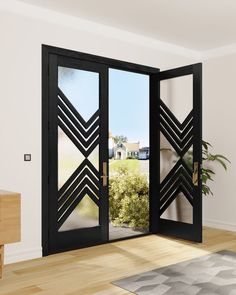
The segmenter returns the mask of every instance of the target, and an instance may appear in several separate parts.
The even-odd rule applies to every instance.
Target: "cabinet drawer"
[[[2,191],[0,191],[0,245],[16,242],[20,241],[20,195],[21,194]]]

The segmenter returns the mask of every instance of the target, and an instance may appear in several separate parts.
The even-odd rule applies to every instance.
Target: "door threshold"
[[[134,235],[127,237],[120,238],[109,240],[108,243],[110,243],[122,241],[128,240],[136,238],[148,236],[153,234],[149,232],[147,233],[146,233]]]

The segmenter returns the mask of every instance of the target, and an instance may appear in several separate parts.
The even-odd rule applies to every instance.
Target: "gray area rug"
[[[193,295],[211,295],[215,294],[226,295],[236,295],[236,253],[229,251],[219,251],[221,252],[214,253],[179,263],[150,271],[113,282],[113,284],[133,293],[140,295],[186,295],[184,294]]]

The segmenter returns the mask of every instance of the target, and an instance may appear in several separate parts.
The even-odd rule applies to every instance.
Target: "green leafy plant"
[[[116,174],[111,177],[109,181],[109,199],[110,221],[114,226],[124,226],[131,227],[135,229],[143,229],[148,228],[149,220],[149,187],[148,182],[146,176],[142,175],[137,172],[130,172],[128,168],[125,165],[117,169]]]
[[[128,140],[126,136],[120,135],[118,135],[113,138],[113,139],[115,143],[115,144],[119,144],[126,143]]]
[[[203,164],[202,171],[202,191],[203,195],[213,195],[213,193],[210,188],[207,184],[210,181],[214,181],[213,176],[214,178],[215,173],[212,169],[208,168],[209,163],[211,162],[215,162],[221,165],[225,170],[226,172],[227,168],[227,163],[231,162],[224,156],[220,154],[212,154],[208,149],[213,147],[212,146],[209,142],[203,141],[202,142],[202,147],[203,145],[202,154],[202,160]]]
[[[226,170],[227,170],[227,164],[231,162],[224,156],[220,154],[212,154],[209,149],[214,147],[208,142],[203,140],[202,143],[202,194],[205,195],[213,195],[213,193],[208,185],[209,181],[214,181],[214,177],[215,173],[209,166],[214,163],[218,163],[219,164]],[[191,149],[185,154],[184,159],[185,161],[192,171],[193,156],[193,153]],[[177,158],[179,156],[172,150],[168,148],[162,148],[161,151],[172,151]],[[176,160],[173,161],[176,162]]]

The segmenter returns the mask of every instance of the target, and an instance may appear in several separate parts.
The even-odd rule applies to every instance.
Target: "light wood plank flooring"
[[[86,295],[90,294],[99,295],[127,295],[131,293],[112,285],[111,281],[153,269],[193,258],[213,252],[226,249],[236,252],[236,233],[213,229],[204,229],[204,244],[197,244],[153,235],[120,242],[93,247],[54,255],[29,261],[17,263],[5,266],[3,280],[0,281],[0,294],[9,295],[72,295]]]

